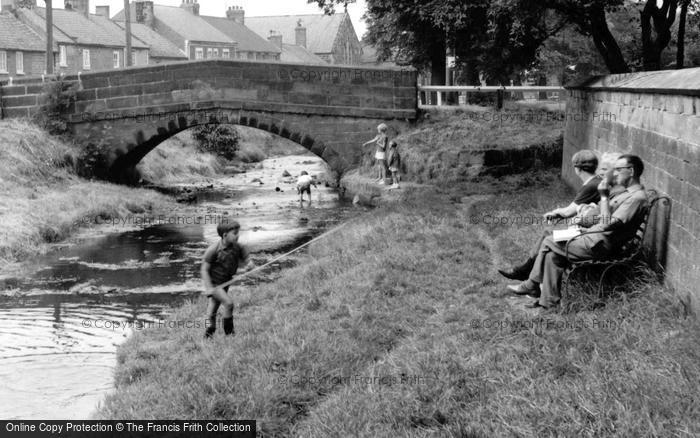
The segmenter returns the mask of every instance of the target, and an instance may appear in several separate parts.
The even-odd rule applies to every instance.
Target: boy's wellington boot
[[[216,330],[216,318],[210,318],[207,320],[208,324],[205,333],[205,338],[209,338],[212,337]]]
[[[229,317],[231,318],[223,318],[223,326],[224,332],[226,335],[230,335],[234,334],[234,330],[233,317]]]

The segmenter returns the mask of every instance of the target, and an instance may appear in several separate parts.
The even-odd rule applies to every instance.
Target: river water
[[[233,219],[241,223],[240,242],[250,248],[252,258],[257,265],[310,239],[342,221],[358,214],[360,210],[340,201],[335,191],[322,185],[312,191],[312,202],[300,204],[295,188],[295,178],[303,169],[313,175],[325,172],[322,160],[312,155],[296,155],[265,160],[260,168],[220,180],[197,204],[170,212],[137,215],[119,220],[97,220],[98,224],[81,234],[78,244],[61,247],[47,255],[30,260],[11,272],[0,272],[0,419],[88,419],[100,400],[111,390],[117,348],[138,326],[162,320],[172,307],[201,294],[200,260],[205,248],[218,239],[215,224]],[[286,169],[293,177],[282,177]],[[274,267],[268,277],[276,276]],[[277,271],[286,265],[283,260]]]

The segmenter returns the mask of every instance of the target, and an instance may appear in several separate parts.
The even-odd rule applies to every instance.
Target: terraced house
[[[0,80],[28,75],[41,75],[45,69],[45,60],[46,42],[42,36],[23,23],[13,14],[8,10],[0,12]],[[54,54],[58,50],[54,44]]]
[[[105,70],[124,67],[126,54],[124,31],[106,16],[89,13],[89,0],[65,0],[65,9],[53,9],[53,35],[58,51],[55,61],[57,73],[73,73],[86,71]],[[30,8],[14,8],[14,14],[19,20],[30,27],[45,40],[46,36],[46,8],[32,7]],[[149,65],[149,48],[147,44],[135,37],[132,41],[132,51],[130,55],[134,65]]]

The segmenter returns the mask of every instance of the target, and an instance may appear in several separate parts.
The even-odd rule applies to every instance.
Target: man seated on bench
[[[642,161],[637,155],[621,155],[614,165],[614,174],[615,184],[625,188],[621,191],[617,191],[609,198],[611,186],[603,179],[598,188],[601,197],[599,205],[600,209],[600,221],[586,232],[594,234],[585,234],[579,238],[575,238],[568,246],[568,258],[574,262],[609,257],[626,242],[633,238],[643,219],[648,200],[643,187],[640,183],[640,178],[644,168]],[[550,237],[546,237],[542,243],[533,267],[527,280],[517,285],[509,285],[508,290],[519,295],[536,295],[540,292],[539,300],[527,305],[530,308],[548,308],[559,305],[561,280],[568,263],[566,249],[566,242],[556,242]]]

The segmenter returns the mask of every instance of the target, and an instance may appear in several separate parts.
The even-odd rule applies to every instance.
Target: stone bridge
[[[217,60],[178,63],[68,76],[64,80],[77,83],[79,89],[74,104],[63,114],[77,141],[98,145],[105,152],[112,177],[117,179],[126,174],[146,155],[166,139],[182,131],[201,124],[235,124],[264,130],[299,143],[337,169],[347,169],[359,164],[361,157],[361,144],[375,136],[378,123],[385,122],[396,128],[417,117],[417,75],[413,69],[383,69]],[[0,87],[0,110],[3,117],[31,117],[45,100],[41,80],[29,78]]]

